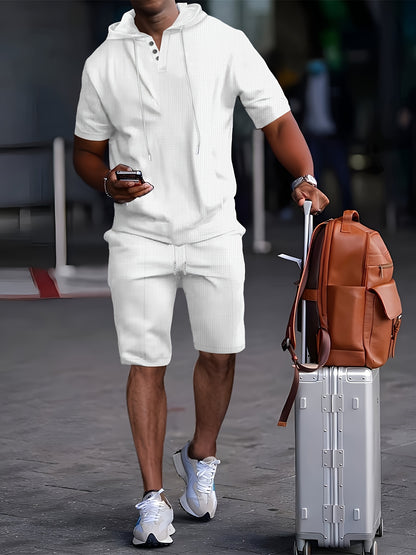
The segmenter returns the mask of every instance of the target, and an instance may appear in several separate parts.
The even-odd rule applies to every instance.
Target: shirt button
[[[153,46],[154,44],[153,40],[152,42],[151,40],[149,43],[150,46]]]
[[[159,56],[156,56],[156,60],[159,60]]]
[[[152,53],[153,52],[155,54],[157,54],[158,50],[157,52],[157,49],[153,49]]]

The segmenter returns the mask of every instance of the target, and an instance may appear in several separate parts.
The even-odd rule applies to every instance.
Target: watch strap
[[[306,175],[299,177],[293,181],[291,185],[292,191],[303,182],[306,182],[315,187],[317,187],[317,181],[314,176],[310,175],[311,174],[306,174]]]

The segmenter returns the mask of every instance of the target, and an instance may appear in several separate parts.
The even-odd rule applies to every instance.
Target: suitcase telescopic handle
[[[313,228],[313,218],[311,214],[311,210],[312,202],[309,200],[305,200],[303,207],[304,215],[304,233],[303,256],[303,267],[306,263],[306,261],[310,242]],[[301,362],[306,364],[308,356],[307,354],[306,339],[306,301],[302,299],[301,331]]]
[[[304,213],[304,244],[303,261],[305,265],[308,250],[311,238],[313,226],[313,218],[311,212],[312,202],[309,200],[305,200],[303,207]]]

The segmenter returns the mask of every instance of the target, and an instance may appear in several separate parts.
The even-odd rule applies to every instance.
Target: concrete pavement
[[[111,553],[119,555],[134,553],[130,537],[137,515],[134,506],[141,494],[141,486],[125,408],[124,393],[128,369],[118,362],[110,298],[0,302],[1,369],[0,552],[5,555],[32,554],[85,555]],[[291,382],[292,372],[288,355],[279,349],[294,293],[293,283],[298,277],[295,266],[275,258],[280,251],[301,255],[301,225],[272,224],[270,234],[274,247],[271,255],[253,255],[247,247],[246,317],[247,349],[239,355],[234,392],[218,445],[219,465],[216,482],[219,507],[215,519],[207,524],[193,521],[179,507],[178,500],[183,488],[171,461],[171,455],[191,437],[193,428],[192,369],[195,359],[183,295],[179,293],[173,327],[174,356],[166,378],[169,411],[165,453],[165,490],[175,509],[174,545],[165,548],[168,555],[291,554],[294,536],[294,443],[293,414],[286,429],[277,428],[276,421]],[[379,555],[407,555],[416,554],[416,426],[414,354],[416,331],[416,297],[413,290],[416,274],[415,231],[403,230],[390,237],[382,233],[395,262],[395,274],[405,311],[395,357],[382,370],[382,439],[384,536],[378,540]],[[314,547],[313,554],[320,555],[338,552]],[[361,553],[357,547],[339,553]]]

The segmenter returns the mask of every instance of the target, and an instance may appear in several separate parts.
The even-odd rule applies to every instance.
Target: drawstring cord
[[[183,48],[186,76],[191,98],[191,102],[193,115],[197,136],[197,143],[196,154],[199,155],[200,151],[201,135],[197,117],[194,96],[189,71],[187,56],[186,57],[185,43],[183,33],[183,27],[181,27],[180,31],[182,47]],[[137,81],[141,118],[145,142],[148,158],[151,162],[152,158],[148,140],[147,127],[144,115],[144,109],[142,85],[137,61],[136,42],[133,38],[134,57]]]
[[[136,73],[138,90],[141,116],[143,131],[148,158],[151,162],[152,158],[148,141],[146,121],[144,115],[144,108],[143,99],[142,86],[137,61],[136,45],[136,41],[134,38],[133,40],[134,56]]]
[[[183,27],[181,27],[180,32],[185,64],[185,69],[189,88],[191,97],[191,101],[194,119],[197,136],[197,146],[196,153],[198,156],[200,151],[201,135],[197,117],[192,86],[190,77],[189,72],[188,64],[184,40]]]

